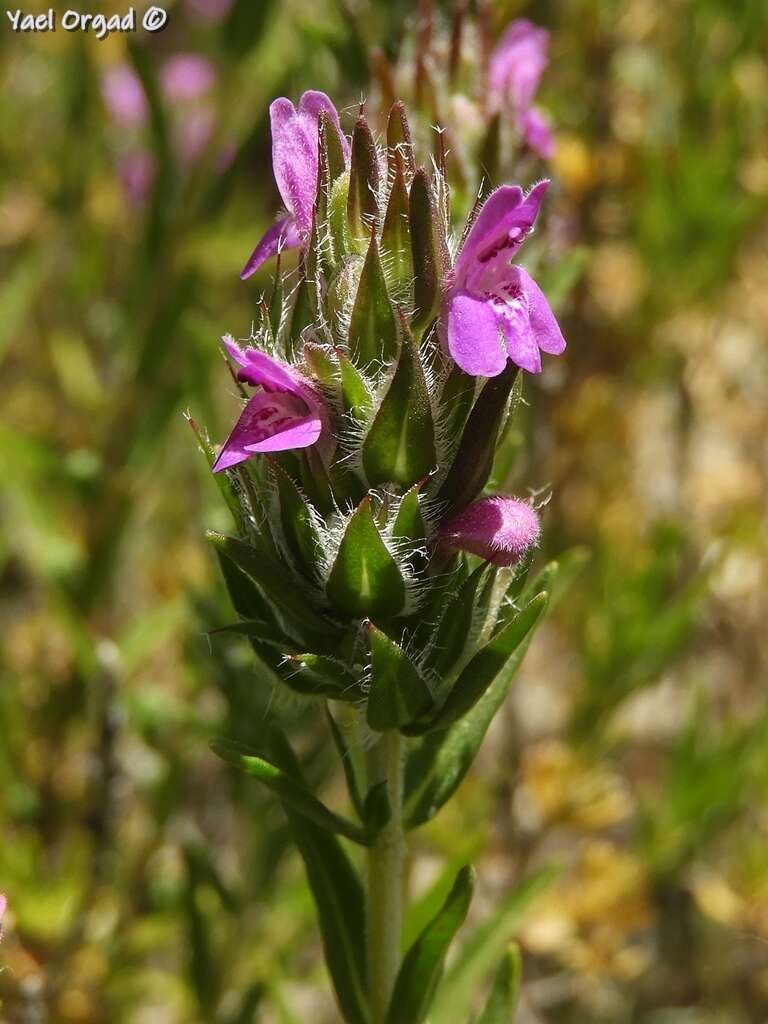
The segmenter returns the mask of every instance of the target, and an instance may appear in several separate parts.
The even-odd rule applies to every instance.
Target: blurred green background
[[[258,733],[271,713],[290,722],[313,774],[332,801],[342,795],[320,711],[260,687],[244,644],[206,635],[232,616],[202,533],[228,520],[183,412],[222,438],[237,405],[217,348],[220,333],[246,334],[270,269],[245,286],[237,273],[279,204],[269,165],[268,101],[320,87],[349,110],[369,91],[368,48],[394,53],[415,4],[364,0],[175,0],[164,32],[97,39],[80,33],[16,34],[0,28],[0,480],[0,888],[10,899],[0,957],[0,1019],[15,1022],[283,1024],[335,1021],[308,891],[275,801],[222,766],[206,747],[213,733]],[[413,894],[444,884],[442,870],[475,857],[481,884],[471,916],[481,917],[529,867],[556,860],[560,875],[515,928],[526,958],[521,1023],[765,1024],[768,1014],[768,685],[766,523],[768,500],[768,8],[762,0],[564,0],[550,3],[491,5],[496,28],[523,14],[552,30],[551,62],[540,95],[558,136],[546,235],[569,352],[526,383],[528,409],[498,472],[511,487],[550,490],[543,559],[577,543],[591,553],[573,588],[538,634],[509,703],[492,728],[477,769],[437,820],[411,837]],[[143,81],[142,97],[117,110],[108,84],[127,67]],[[191,92],[167,70],[178,53],[207,58]]]

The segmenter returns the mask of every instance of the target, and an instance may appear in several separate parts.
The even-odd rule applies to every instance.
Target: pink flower
[[[211,62],[201,55],[194,53],[177,53],[168,58],[162,66],[160,77],[162,91],[169,101],[174,102],[198,99],[213,88],[216,78],[216,72]]]
[[[489,196],[477,217],[458,255],[443,305],[442,328],[450,354],[462,370],[473,376],[496,376],[504,370],[508,359],[529,372],[541,372],[540,350],[553,354],[560,354],[566,346],[559,326],[544,294],[525,269],[510,262],[532,230],[549,181],[542,181],[525,196],[519,186],[502,186]]]
[[[4,894],[0,893],[0,938],[2,938],[2,920],[6,910],[7,906],[7,899]]]
[[[128,64],[120,64],[108,69],[104,74],[101,83],[102,96],[109,113],[114,120],[125,125],[140,125],[146,121],[148,114],[148,103],[140,79]]]
[[[518,19],[510,25],[495,48],[491,58],[489,72],[489,107],[494,114],[507,107],[511,108],[518,129],[528,145],[544,159],[552,158],[554,146],[551,131],[547,122],[539,110],[532,105],[541,76],[548,63],[549,33],[526,19]]]
[[[318,91],[309,91],[302,94],[297,111],[291,101],[285,98],[277,98],[270,107],[273,171],[278,188],[288,213],[277,221],[266,233],[254,250],[240,276],[246,280],[268,259],[282,249],[298,247],[305,242],[311,230],[313,211],[316,195],[318,163],[318,129],[320,113],[324,112],[338,133],[345,159],[349,160],[349,145],[341,130],[338,113],[327,95]]]
[[[238,421],[223,446],[212,468],[214,473],[225,470],[247,459],[253,454],[273,452],[308,447],[315,444],[328,429],[327,414],[323,399],[316,389],[293,368],[251,347],[242,350],[228,334],[222,340],[227,352],[241,368],[237,373],[238,380],[261,388],[260,392],[247,402]]]
[[[492,496],[477,500],[441,525],[440,536],[442,541],[452,547],[472,553],[498,566],[511,566],[518,562],[527,550],[537,543],[541,531],[537,514],[529,504],[519,499],[503,496]]]

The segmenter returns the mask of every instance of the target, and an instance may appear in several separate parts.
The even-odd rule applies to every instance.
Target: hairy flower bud
[[[472,553],[498,566],[510,566],[516,564],[530,547],[537,543],[540,533],[540,524],[537,514],[529,504],[519,499],[503,496],[490,496],[476,501],[441,525],[440,540],[454,548]]]

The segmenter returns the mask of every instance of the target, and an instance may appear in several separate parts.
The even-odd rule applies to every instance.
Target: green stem
[[[396,730],[382,735],[368,753],[368,786],[386,779],[391,814],[389,822],[378,836],[375,845],[368,849],[368,885],[367,900],[368,942],[367,946],[371,1024],[385,1024],[388,1005],[399,967],[402,918],[404,842],[402,823],[402,757],[401,736]]]

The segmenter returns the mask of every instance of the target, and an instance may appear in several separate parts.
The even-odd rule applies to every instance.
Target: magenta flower
[[[477,217],[458,255],[444,302],[442,328],[450,354],[461,369],[473,376],[494,377],[504,370],[508,359],[529,372],[541,372],[540,350],[557,355],[565,349],[565,342],[555,317],[543,293],[525,269],[509,263],[532,230],[549,181],[538,183],[525,197],[519,186],[502,186],[489,196]]]
[[[4,894],[0,893],[0,938],[2,938],[3,931],[2,930],[2,920],[6,910],[7,906],[7,899]]]
[[[540,526],[538,516],[528,503],[519,499],[503,496],[492,496],[477,500],[443,523],[440,532],[440,539],[449,546],[472,553],[498,566],[510,566],[516,564],[528,549],[537,543],[540,535]]]
[[[230,468],[256,454],[308,447],[317,443],[323,433],[328,434],[327,412],[322,398],[315,388],[294,369],[251,347],[241,349],[228,334],[222,340],[228,353],[241,368],[236,375],[239,381],[262,388],[260,392],[247,402],[238,421],[223,446],[212,468],[214,473]]]
[[[526,19],[518,19],[510,25],[495,48],[491,58],[489,72],[489,105],[492,112],[496,113],[510,107],[518,129],[527,144],[544,159],[550,159],[553,153],[554,145],[551,131],[542,113],[532,105],[541,76],[548,63],[549,33]]]
[[[311,230],[314,204],[316,196],[318,163],[318,126],[320,113],[324,112],[337,130],[345,158],[349,160],[349,145],[341,130],[338,113],[327,95],[318,91],[307,91],[302,95],[297,111],[291,101],[285,98],[277,98],[270,106],[273,171],[279,191],[288,212],[269,229],[254,250],[240,276],[246,280],[267,260],[283,249],[298,247],[306,241]]]

